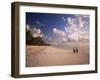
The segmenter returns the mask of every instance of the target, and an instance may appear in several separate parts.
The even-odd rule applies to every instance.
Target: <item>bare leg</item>
[[[75,52],[75,47],[74,45],[73,52],[74,54]]]
[[[76,51],[78,54],[78,49],[76,45]]]

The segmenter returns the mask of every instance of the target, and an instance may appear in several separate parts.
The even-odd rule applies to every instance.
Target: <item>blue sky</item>
[[[55,41],[58,42],[56,41],[57,39],[59,44],[61,42],[64,41],[68,41],[68,39],[74,39],[72,40],[82,39],[89,38],[89,30],[90,24],[89,20],[90,22],[90,17],[89,15],[75,14],[61,14],[45,13],[36,13],[26,12],[26,26],[28,25],[30,28],[32,32],[32,33],[34,37],[34,34],[38,33],[38,36],[42,34],[42,36],[43,34],[45,38],[44,39],[43,37],[44,41],[49,42],[55,42]],[[76,39],[75,39],[75,35],[78,38]],[[51,38],[50,40],[48,39]],[[62,39],[59,39],[60,38]]]
[[[52,32],[52,28],[55,27],[57,27],[59,29],[64,30],[65,22],[60,18],[63,16],[67,16],[62,14],[61,15],[57,14],[51,14],[37,13],[26,13],[26,24],[29,24],[32,28],[32,26],[36,27],[36,26],[40,28],[43,32],[45,34],[47,34],[49,31],[51,33]],[[42,24],[44,25],[42,26],[38,24],[36,23],[38,22]]]

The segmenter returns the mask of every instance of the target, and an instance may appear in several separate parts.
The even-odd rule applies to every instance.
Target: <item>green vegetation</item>
[[[31,45],[39,45],[44,46],[45,45],[49,46],[51,44],[47,44],[41,39],[43,38],[39,37],[34,38],[31,33],[30,31],[26,31],[26,44]]]

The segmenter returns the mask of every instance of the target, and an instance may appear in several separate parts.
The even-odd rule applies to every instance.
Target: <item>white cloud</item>
[[[80,31],[80,37],[81,35],[80,39],[83,39],[88,40],[89,39],[89,35],[88,32],[84,31]]]
[[[86,39],[84,40],[88,40],[89,39],[89,35],[87,31],[85,30],[81,30],[79,26],[78,28],[76,24],[71,24],[72,27],[65,27],[65,31],[62,31],[56,28],[53,28],[53,35],[54,35],[51,40],[52,42],[52,43],[56,41],[56,43],[61,44],[62,42],[66,42],[70,40],[75,41],[82,40]],[[60,39],[59,40],[59,38],[60,38]]]
[[[42,37],[40,38],[45,37],[44,34],[42,34],[41,30],[38,28],[33,28],[30,30],[32,35],[34,38],[38,37]]]
[[[74,34],[69,35],[69,38],[72,40],[78,41],[78,37],[79,37],[77,32],[72,33]]]
[[[32,28],[34,29],[31,29],[32,36],[35,37],[40,37],[41,30],[36,28]]]
[[[66,22],[66,18],[65,17],[61,17],[61,19],[65,22]]]
[[[85,18],[89,18],[89,15],[84,15],[83,17]]]
[[[67,40],[67,38],[62,38],[62,39],[65,43]]]
[[[68,17],[67,20],[68,27],[72,27],[73,28],[77,26],[77,18],[74,18]]]
[[[73,25],[72,24],[72,20],[71,17],[68,17],[67,20],[69,26]]]
[[[79,17],[79,24],[80,28],[83,28],[84,26],[84,20],[83,22],[82,17]]]
[[[55,28],[53,28],[52,31],[53,32],[49,34],[51,35],[46,36],[46,38],[44,40],[45,42],[50,44],[53,45],[63,45],[63,42],[67,41],[66,33],[62,30]]]
[[[60,30],[56,28],[53,28],[53,33],[59,36],[65,36],[66,35],[65,32]]]
[[[43,37],[41,38],[45,41],[44,42],[54,45],[61,45],[67,42],[67,41],[71,41],[72,39],[72,41],[85,40],[89,40],[89,29],[88,31],[89,24],[88,26],[87,21],[84,21],[86,20],[82,18],[88,18],[90,17],[86,16],[75,15],[78,16],[73,18],[73,17],[64,18],[66,17],[61,17],[63,20],[67,25],[65,26],[65,30],[62,30],[55,28],[52,29],[52,33],[47,34],[49,35],[44,35],[40,29],[36,27],[37,28],[32,28],[30,29],[30,26],[28,25],[26,26],[27,30],[32,30],[31,31],[32,35],[34,36],[32,37]],[[37,24],[43,26],[40,22],[37,21]]]
[[[30,25],[26,25],[26,30],[30,30]]]
[[[66,20],[63,16],[62,19],[66,22],[67,26],[66,24],[65,29],[64,31],[56,28],[53,28],[53,30],[52,37],[51,35],[49,41],[50,39],[50,43],[52,43],[54,45],[61,45],[67,43],[69,41],[76,41],[89,40],[89,35],[88,28],[86,30],[85,27],[90,27],[88,26],[90,25],[85,26],[87,25],[84,25],[88,23],[83,19],[83,16],[80,16],[80,15],[76,17],[68,17]],[[87,17],[86,15],[85,17]]]
[[[36,25],[37,24],[40,26],[44,27],[45,25],[42,23],[38,21],[36,21]]]
[[[70,35],[69,36],[70,39],[75,41],[82,40],[88,40],[89,38],[89,36],[87,32],[85,31],[77,31],[79,32],[75,32]]]
[[[76,16],[75,18],[68,17],[67,20],[68,25],[69,26],[65,27],[65,30],[68,35],[67,34],[68,38],[68,39],[78,41],[78,40],[87,39],[88,41],[89,37],[88,30],[84,30],[84,27],[89,27],[88,26],[88,25],[86,26],[84,25],[88,23],[84,20],[83,20],[83,16],[77,15]],[[87,17],[88,16],[84,16],[86,19]],[[87,28],[87,29],[88,29],[89,28]]]
[[[48,36],[47,40],[48,40],[50,44],[55,45],[62,45],[63,43],[63,42],[67,41],[66,33],[63,31],[56,28],[54,28],[53,27],[52,32],[50,36]]]
[[[88,15],[83,15],[75,14],[77,15],[73,15],[78,18],[80,17],[87,18],[89,19],[90,16]]]

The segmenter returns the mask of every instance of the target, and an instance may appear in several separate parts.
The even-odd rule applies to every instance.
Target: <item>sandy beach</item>
[[[38,46],[30,45],[26,45],[26,67],[30,67],[43,66],[52,66],[67,65],[76,65],[85,64],[89,64],[89,45],[87,44],[83,44],[82,46],[82,44],[78,46],[79,51],[77,52],[79,53],[73,53],[73,47],[67,48],[63,48],[52,46]]]

